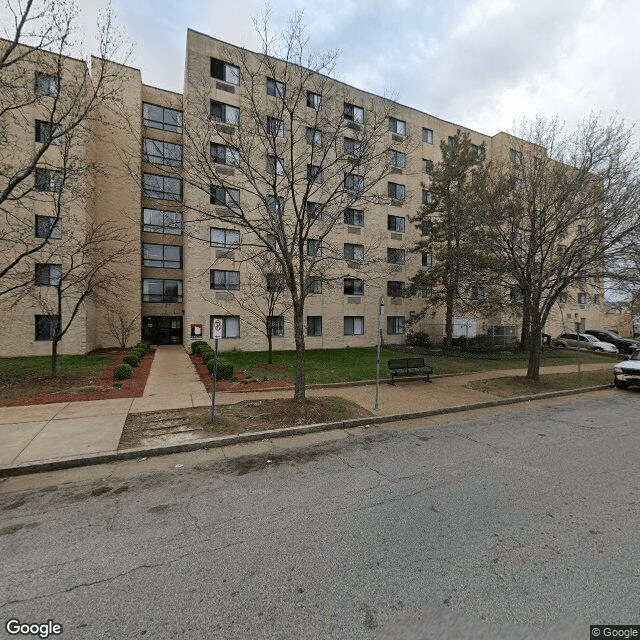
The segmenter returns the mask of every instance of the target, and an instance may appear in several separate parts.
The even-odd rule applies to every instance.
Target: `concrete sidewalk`
[[[129,413],[208,406],[210,398],[182,345],[158,348],[143,396],[139,398],[66,403],[0,408],[0,476],[34,471],[40,466],[50,468],[59,460],[62,467],[96,463],[96,459],[107,460],[117,454],[118,446],[126,418]],[[391,416],[399,420],[403,415],[448,409],[464,410],[467,406],[498,399],[494,395],[466,388],[468,381],[514,375],[523,375],[526,370],[499,370],[460,375],[435,377],[433,383],[407,380],[392,386],[386,383],[380,384],[380,409],[375,411],[375,384],[352,384],[336,387],[309,387],[307,395],[311,397],[337,395],[357,403],[374,414],[372,421]],[[292,398],[292,388],[257,392],[217,392],[215,401],[220,405],[237,403],[250,399]],[[544,367],[544,373],[576,371],[574,366]],[[612,367],[611,362],[583,365],[584,371]],[[163,452],[160,446],[155,452]]]

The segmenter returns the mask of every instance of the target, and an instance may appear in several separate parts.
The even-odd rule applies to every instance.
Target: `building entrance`
[[[157,345],[182,344],[183,340],[182,321],[182,317],[178,316],[143,316],[142,323],[142,340],[147,341]]]

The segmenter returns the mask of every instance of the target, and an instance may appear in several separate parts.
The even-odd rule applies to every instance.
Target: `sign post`
[[[223,323],[222,318],[214,318],[212,325],[212,336],[214,339],[214,369],[212,379],[212,390],[211,394],[212,398],[211,411],[211,421],[215,422],[216,418],[215,409],[215,400],[217,380],[218,341],[218,339],[222,337],[222,327]]]
[[[381,338],[381,318],[384,314],[385,307],[384,306],[384,297],[380,296],[377,325],[377,347],[376,370],[376,381],[375,410],[379,410],[380,406],[379,398],[380,382],[380,372]]]
[[[580,338],[581,322],[575,322],[575,326],[577,335],[577,347],[576,352],[577,350],[576,356],[577,358],[578,376],[579,381],[581,377],[580,351]]]

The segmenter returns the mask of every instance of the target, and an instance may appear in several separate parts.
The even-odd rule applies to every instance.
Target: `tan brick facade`
[[[211,317],[239,316],[239,336],[220,339],[220,349],[265,350],[267,339],[252,327],[238,301],[244,283],[255,277],[256,266],[243,260],[242,247],[224,251],[209,242],[211,228],[237,230],[238,226],[220,220],[198,221],[198,213],[211,208],[207,194],[180,178],[183,157],[197,155],[196,141],[185,134],[182,127],[199,108],[202,96],[241,108],[240,97],[229,84],[210,78],[210,59],[243,56],[257,68],[259,56],[194,31],[188,31],[184,95],[143,85],[138,69],[118,68],[119,109],[105,107],[87,130],[87,137],[76,153],[96,169],[91,175],[90,191],[64,211],[78,231],[90,220],[117,222],[130,245],[130,259],[121,268],[121,291],[106,307],[87,302],[60,345],[62,353],[83,353],[99,347],[115,345],[106,323],[107,313],[121,311],[136,319],[132,342],[144,337],[157,341],[190,343],[192,325],[202,325],[204,339],[210,339]],[[510,138],[504,134],[489,137],[400,104],[392,104],[393,116],[407,125],[403,136],[388,132],[385,144],[406,154],[406,162],[376,186],[385,195],[388,181],[405,187],[404,200],[364,206],[364,225],[339,222],[325,240],[340,251],[345,242],[364,246],[374,266],[362,272],[364,292],[344,293],[344,264],[330,266],[320,292],[308,296],[304,315],[321,319],[321,335],[306,335],[307,348],[367,346],[375,343],[379,299],[384,298],[386,308],[382,326],[385,342],[402,343],[405,335],[387,332],[388,317],[408,318],[423,307],[424,299],[387,296],[387,281],[408,282],[421,266],[419,254],[410,252],[421,233],[410,220],[421,208],[423,188],[429,184],[423,161],[439,162],[441,142],[459,131],[468,132],[474,145],[486,144],[487,157],[505,157],[510,151]],[[0,333],[0,356],[49,353],[49,342],[35,339],[34,318],[39,312],[36,304],[25,298],[9,309],[1,299],[6,320]],[[549,320],[545,331],[553,335],[573,329],[577,321],[587,328],[601,328],[604,302],[602,291],[590,290],[584,303],[565,302]],[[24,112],[24,128],[7,131],[16,162],[21,149],[34,147],[33,127],[39,115],[36,106]],[[325,78],[351,103],[375,108],[389,105],[382,98]],[[241,290],[211,290],[210,270],[239,272]],[[475,318],[477,333],[483,333],[488,325],[519,326],[506,309],[496,311],[491,318]],[[284,335],[273,338],[274,349],[294,349],[292,311],[285,313]],[[46,204],[31,198],[20,213],[30,225],[38,212],[46,212]],[[405,250],[404,264],[389,264],[386,259],[387,249]],[[428,323],[435,340],[444,315],[439,309]],[[84,63],[70,60],[61,82],[72,82],[73,70]],[[388,217],[404,218],[404,229],[389,230]],[[357,318],[352,324],[361,335],[345,335],[345,318]],[[348,276],[360,278],[357,265],[350,266]],[[48,160],[55,166],[55,148],[50,148]],[[173,180],[180,181],[180,193],[176,194]],[[181,220],[180,232],[170,223]],[[47,68],[46,56],[38,63]],[[94,59],[94,70],[102,63]],[[160,195],[158,184],[167,190]]]

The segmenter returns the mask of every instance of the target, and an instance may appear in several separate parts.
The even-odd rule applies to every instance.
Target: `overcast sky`
[[[632,0],[324,0],[306,5],[298,0],[270,0],[273,27],[282,27],[295,10],[304,9],[304,21],[308,27],[311,46],[316,50],[339,49],[341,53],[336,70],[337,78],[373,93],[394,96],[399,102],[490,135],[509,130],[524,116],[557,115],[570,125],[593,112],[607,116],[617,113],[630,126],[640,122],[640,1]],[[149,0],[143,1],[111,0],[118,24],[135,47],[130,63],[142,70],[143,83],[181,92],[187,27],[256,51],[259,47],[250,21],[265,5],[261,0]],[[91,18],[103,0],[78,0],[85,16]]]

